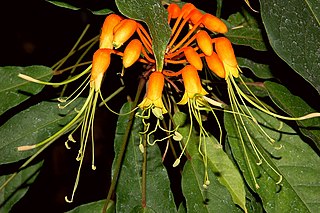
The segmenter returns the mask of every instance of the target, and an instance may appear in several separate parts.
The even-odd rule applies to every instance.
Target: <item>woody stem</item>
[[[135,113],[134,111],[130,113],[130,114],[126,130],[124,135],[123,136],[122,144],[121,149],[119,153],[119,155],[115,165],[114,176],[113,174],[111,185],[109,189],[105,204],[104,205],[102,212],[106,213],[106,211],[112,195],[115,189],[120,171],[123,159],[127,145],[133,123],[135,117]],[[141,78],[138,87],[134,102],[132,104],[132,109],[136,108],[138,102],[142,91],[146,82],[145,78]]]

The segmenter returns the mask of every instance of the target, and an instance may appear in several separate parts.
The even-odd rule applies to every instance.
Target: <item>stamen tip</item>
[[[20,151],[25,151],[30,150],[36,148],[36,145],[23,145],[25,146],[21,146],[17,147],[17,150]]]
[[[65,197],[65,201],[68,203],[72,203],[73,201],[73,199],[69,200],[66,195]]]
[[[144,147],[142,143],[141,145],[140,143],[139,148],[142,154],[143,152],[144,154]]]
[[[261,187],[256,183],[255,185],[256,189],[259,189]]]
[[[176,159],[173,165],[173,167],[177,167],[180,163],[180,159],[178,159],[180,158]]]

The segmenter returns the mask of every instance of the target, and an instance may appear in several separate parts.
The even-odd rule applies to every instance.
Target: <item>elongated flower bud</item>
[[[227,27],[224,23],[223,21],[216,17],[212,15],[207,13],[208,14],[203,15],[202,19],[201,20],[202,24],[209,30],[213,32],[222,33],[224,33],[223,34],[228,32],[228,28]]]
[[[181,13],[183,13],[183,18],[185,19],[190,13],[193,9],[197,9],[196,8],[193,4],[189,3],[188,3],[184,4],[184,5],[181,10]]]
[[[183,105],[185,104],[189,101],[187,100],[194,98],[195,95],[204,95],[208,94],[203,88],[197,71],[195,67],[191,65],[186,65],[181,71],[184,85],[185,89],[185,92],[180,102],[177,103]]]
[[[163,114],[167,113],[167,111],[163,104],[162,99],[162,93],[164,85],[164,76],[161,72],[155,71],[157,72],[153,72],[150,76],[147,85],[147,91],[145,97],[142,102],[138,105],[141,109],[146,109],[152,106],[153,106],[157,107],[161,109]]]
[[[90,81],[90,85],[92,88],[93,86],[96,91],[100,89],[104,73],[105,73],[109,66],[111,57],[110,58],[111,52],[112,50],[104,48],[103,49],[99,49],[94,53],[93,58],[91,76]]]
[[[208,56],[212,54],[213,50],[213,48],[211,38],[207,32],[203,30],[200,30],[196,35],[196,40],[199,47],[202,51],[204,54]]]
[[[194,24],[196,24],[203,16],[203,14],[197,9],[193,9],[190,14],[191,18],[190,16],[190,21]]]
[[[103,24],[103,25],[100,36],[100,43],[99,47],[102,48],[106,48],[113,49],[113,35],[114,27],[119,24],[122,19],[121,17],[115,14],[111,14],[107,16]]]
[[[188,62],[192,65],[198,70],[202,70],[203,66],[201,59],[198,53],[191,47],[187,47],[184,49],[184,53],[186,58]]]
[[[223,78],[225,78],[225,70],[222,62],[219,58],[217,54],[215,52],[211,52],[213,53],[209,56],[205,56],[205,59],[208,66],[211,71],[215,73],[218,77]]]
[[[225,78],[228,78],[229,75],[231,75],[237,78],[239,76],[238,65],[234,52],[231,42],[226,38],[224,37],[221,37],[213,39],[213,41],[215,44],[215,49],[218,56],[222,62],[224,66],[225,72],[226,70]]]
[[[119,23],[119,27],[116,26],[114,30],[113,46],[117,49],[133,35],[137,27],[137,25],[136,21],[129,19],[124,19]]]
[[[175,19],[180,15],[181,11],[180,7],[176,4],[172,3],[168,6],[167,10],[169,14],[169,18]]]
[[[125,68],[129,67],[133,64],[139,59],[142,48],[142,43],[137,39],[135,39],[131,41],[130,42],[126,47],[124,51],[123,58],[123,65]]]

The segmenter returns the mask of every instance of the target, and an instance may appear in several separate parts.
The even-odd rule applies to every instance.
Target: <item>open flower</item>
[[[149,108],[154,107],[161,109],[163,114],[167,113],[167,111],[162,101],[162,93],[164,85],[164,75],[160,72],[154,72],[150,75],[149,80],[147,86],[147,91],[145,97],[142,102],[138,105],[141,109],[145,109]]]
[[[225,77],[226,79],[231,75],[236,78],[239,77],[239,68],[234,52],[231,42],[226,38],[224,37],[213,38],[213,42],[215,45],[215,49],[218,56],[222,62],[224,66],[224,68],[226,72]]]
[[[182,105],[186,104],[188,101],[188,100],[193,98],[197,95],[204,95],[208,94],[202,86],[201,83],[198,73],[195,67],[191,65],[186,65],[181,71],[182,76],[184,84],[185,90],[185,92],[180,102],[177,103]]]

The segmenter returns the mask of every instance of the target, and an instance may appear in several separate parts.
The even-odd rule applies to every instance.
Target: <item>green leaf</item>
[[[246,203],[245,194],[244,183],[240,174],[238,170],[228,156],[224,151],[222,147],[214,137],[211,137],[206,139],[206,147],[208,158],[209,166],[216,175],[219,182],[227,188],[230,193],[232,197],[233,202],[238,205],[247,213],[247,210],[245,204]]]
[[[272,73],[269,65],[268,64],[264,64],[258,63],[246,58],[237,57],[237,61],[240,67],[245,68],[246,68],[250,69],[253,73],[253,74],[259,78],[263,79],[267,79],[274,78],[274,77]]]
[[[141,118],[135,118],[123,161],[121,171],[119,175],[119,179],[117,184],[116,193],[117,200],[116,207],[117,212],[130,212],[139,205],[142,206],[141,201],[142,203],[142,171],[143,155],[139,148],[140,141],[139,132],[143,130],[143,124]],[[147,146],[146,151],[147,151],[146,194],[146,207],[158,212],[176,212],[173,196],[170,187],[170,182],[166,170],[161,161],[161,153],[157,145],[152,146]],[[115,158],[114,162],[116,162],[121,148],[125,131],[128,123],[129,115],[124,116],[119,116],[116,132],[114,145],[115,147]],[[127,102],[122,108],[120,114],[130,111],[130,106]]]
[[[65,213],[101,213],[105,203],[105,200],[99,200],[101,201],[97,201],[89,203],[82,205],[79,206]],[[113,201],[110,201],[107,209],[106,213],[114,213],[115,211],[115,205]]]
[[[215,175],[214,179],[216,179],[229,190],[229,194],[230,193],[235,204],[239,205],[242,209],[246,211],[245,202],[245,195],[244,184],[241,176],[239,172],[227,155],[223,150],[221,145],[217,141],[214,137],[206,137],[202,140],[206,142],[206,148],[205,150],[203,145],[202,151],[204,154],[206,150],[208,158],[208,164],[211,171]],[[187,148],[188,153],[192,159],[201,157],[198,148],[200,139],[197,133],[192,129]],[[186,125],[178,128],[178,132],[183,136],[184,145],[188,139],[190,129],[190,125]],[[178,119],[184,117],[182,112],[177,112],[173,117],[176,124]],[[203,179],[202,182],[203,185]]]
[[[306,80],[320,93],[320,77],[319,73],[320,61],[320,54],[319,50],[320,44],[320,12],[319,1],[315,0],[260,0],[261,6],[261,14],[271,46],[280,58],[284,60],[286,63]]]
[[[271,98],[276,105],[281,109],[288,114],[293,117],[298,117],[303,116],[309,113],[312,113],[316,111],[311,107],[301,98],[292,94],[287,88],[277,83],[267,81],[264,84],[269,93]],[[308,120],[297,121],[300,129],[303,134],[313,140],[316,145],[320,150],[320,119],[318,116],[317,118],[307,119]]]
[[[30,185],[34,182],[37,176],[42,165],[42,162],[40,162],[36,164],[25,168],[20,171],[19,172],[15,178],[9,182],[7,186],[2,190],[0,192],[0,212],[10,212],[11,208],[26,194],[28,190]],[[7,175],[0,176],[0,187],[9,177],[10,179],[11,174],[7,174]]]
[[[199,213],[208,212],[212,213],[217,212],[217,213],[224,212],[242,212],[233,202],[229,192],[226,187],[222,186],[216,178],[215,174],[209,169],[208,173],[210,180],[210,184],[207,189],[203,189],[204,175],[204,165],[202,160],[197,157],[193,157],[192,160],[188,160],[185,165],[183,169],[182,178],[182,189],[186,202],[187,212],[194,213]]]
[[[56,6],[64,8],[74,10],[78,10],[82,8],[78,7],[71,5],[71,4],[60,1],[56,1],[46,0],[48,2]]]
[[[251,109],[250,111],[260,124],[260,125],[269,136],[277,141],[272,146],[267,139],[265,134],[258,129],[257,124],[245,117],[242,117],[244,121],[239,127],[240,132],[238,132],[234,115],[225,112],[225,125],[227,132],[227,138],[232,150],[232,153],[252,190],[259,194],[262,200],[264,208],[268,212],[318,212],[320,205],[319,196],[320,198],[320,158],[309,145],[305,143],[295,131],[287,125],[276,119],[257,110]],[[258,160],[252,149],[251,142],[255,144],[265,159],[260,166],[256,164]],[[260,188],[255,189],[246,159],[247,155]],[[281,183],[277,185],[276,182],[279,181],[279,177],[273,169],[279,171],[283,178]],[[245,131],[244,126],[252,140],[250,141]],[[243,139],[243,143],[241,142],[240,133]],[[240,121],[238,115],[236,120]],[[243,147],[245,147],[246,153],[244,151]],[[270,166],[265,162],[269,162]]]
[[[164,63],[164,59],[165,51],[171,35],[171,30],[168,24],[167,18],[169,17],[167,12],[158,0],[147,0],[149,1],[141,0],[116,0],[116,4],[120,12],[124,15],[130,18],[142,21],[146,23],[149,29],[152,40],[152,48],[155,56],[156,62],[156,68],[158,71],[162,71]]]
[[[95,11],[89,10],[95,15],[107,15],[111,13],[113,13],[113,11],[107,8],[103,9]]]
[[[235,44],[249,46],[256,50],[262,51],[266,51],[267,50],[261,28],[258,26],[255,19],[247,13],[245,17],[242,13],[238,12],[229,16],[229,18],[227,19],[229,31],[225,34],[230,40],[231,42]]]
[[[35,153],[39,148],[26,151],[18,151],[17,147],[25,145],[31,145],[39,143],[48,138],[60,130],[64,126],[77,114],[74,108],[80,109],[80,108],[84,102],[84,98],[79,98],[66,108],[60,110],[57,102],[42,102],[23,111],[13,117],[0,127],[0,165],[14,162],[28,157]]]
[[[18,77],[18,73],[22,73],[44,81],[49,81],[52,76],[52,71],[49,67],[41,66],[33,65],[35,66],[23,67],[10,66],[4,67],[0,67],[0,76],[1,74],[0,83],[0,115],[9,109],[19,104],[29,98],[29,97],[38,93],[43,89],[44,85],[32,83]]]

